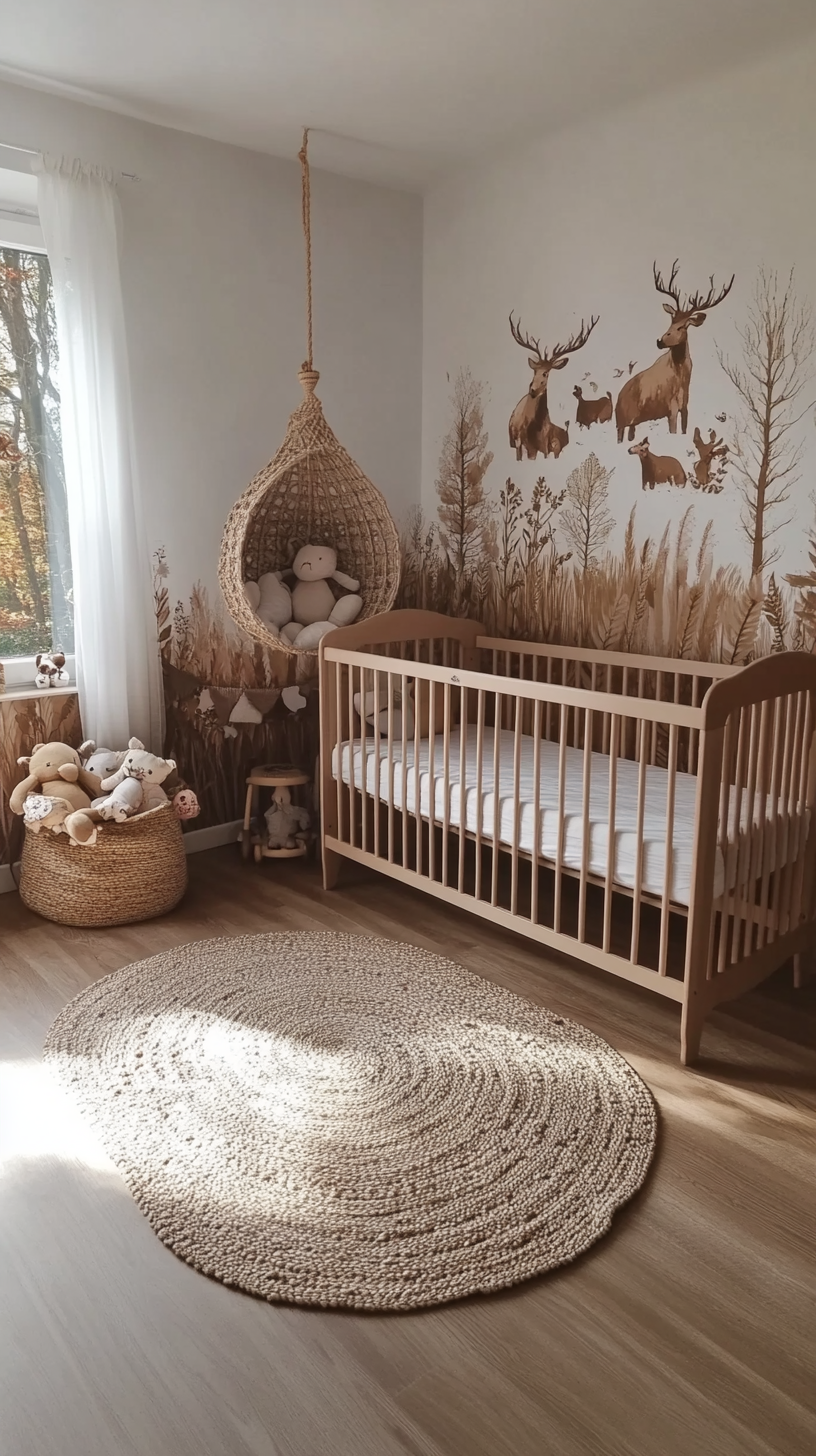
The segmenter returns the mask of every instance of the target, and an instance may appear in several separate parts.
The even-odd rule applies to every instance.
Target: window
[[[32,247],[2,246],[2,236],[20,236],[9,215],[23,210],[5,206],[0,192],[0,658],[25,658],[51,647],[73,652],[72,584],[65,485],[60,434],[58,356],[51,273],[46,254]]]

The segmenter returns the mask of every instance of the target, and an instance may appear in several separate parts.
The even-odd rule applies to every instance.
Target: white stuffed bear
[[[362,597],[358,594],[359,582],[338,570],[336,550],[327,546],[308,545],[301,548],[294,560],[292,570],[298,580],[291,594],[293,618],[283,626],[282,635],[297,648],[308,650],[316,648],[324,635],[335,628],[348,625],[356,619],[363,606]],[[336,601],[328,583],[331,578],[350,593]]]
[[[269,572],[260,577],[257,582],[249,581],[244,582],[244,590],[248,603],[260,620],[278,632],[291,621],[293,612],[291,591],[282,580],[281,572]]]
[[[287,786],[279,786],[273,792],[271,805],[264,815],[267,827],[268,848],[295,848],[298,843],[304,843],[310,820],[308,811],[291,802],[291,792]]]
[[[138,739],[131,737],[125,759],[115,774],[102,781],[104,796],[93,801],[92,808],[97,811],[102,819],[120,822],[137,813],[144,812],[168,800],[161,785],[176,767],[175,760],[165,760],[150,753]]]

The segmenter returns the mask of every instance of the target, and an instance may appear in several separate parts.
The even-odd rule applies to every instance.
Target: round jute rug
[[[329,933],[278,933],[191,943],[122,969],[89,988],[66,1007],[49,1032],[44,1053],[99,1131],[101,1140],[157,1234],[176,1254],[207,1275],[272,1301],[369,1309],[409,1309],[514,1284],[574,1259],[609,1229],[614,1212],[642,1185],[655,1147],[656,1111],[649,1091],[627,1062],[598,1036],[432,954],[388,940]]]

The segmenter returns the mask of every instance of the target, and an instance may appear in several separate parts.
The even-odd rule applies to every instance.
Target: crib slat
[[[578,941],[583,943],[586,939],[587,878],[590,850],[590,807],[593,710],[587,709],[584,713],[583,732],[584,730],[582,792],[582,849],[579,882],[578,934]]]
[[[460,692],[460,743],[459,766],[459,827],[457,888],[460,895],[464,892],[466,835],[467,831],[466,788],[466,769],[468,706],[468,688],[463,686]]]
[[[360,698],[363,714],[361,722],[361,756],[362,762],[361,785],[361,806],[360,810],[361,828],[361,846],[364,852],[368,849],[368,791],[367,786],[368,754],[369,741],[366,735],[365,712],[365,688],[366,678],[365,671],[361,668],[359,672]]]
[[[497,691],[494,695],[495,704],[493,738],[493,827],[491,861],[491,906],[496,906],[498,902],[498,883],[500,824],[500,798],[499,787],[502,713],[504,712],[503,695]]]
[[[429,697],[428,760],[428,875],[431,880],[436,879],[436,747],[435,743],[436,733],[436,684],[426,681],[422,686],[427,689]]]
[[[335,736],[337,740],[336,750],[338,755],[338,771],[336,779],[336,796],[338,835],[340,841],[344,841],[344,811],[345,789],[342,770],[343,766],[343,719],[341,681],[342,669],[339,663],[333,663],[335,691],[335,719],[336,727]],[[351,777],[353,783],[353,751],[351,743],[349,747]]]
[[[559,736],[557,838],[554,891],[554,931],[560,931],[565,827],[565,795],[568,706],[562,703],[560,707]]]
[[[796,851],[792,854],[790,842],[788,846],[788,858],[793,860],[795,865],[793,880],[793,900],[790,908],[791,926],[799,922],[802,917],[802,904],[806,858],[804,837],[810,753],[810,742],[813,729],[813,697],[811,693],[806,693],[805,700],[804,724],[800,740],[800,753],[801,759],[799,779],[796,788],[795,812],[796,816]]]
[[[349,734],[350,776],[349,805],[350,835],[350,843],[355,846],[357,842],[356,823],[356,807],[357,795],[356,776],[354,764],[354,745],[355,741],[354,720],[354,668],[350,665],[347,678],[348,690],[347,715]]]
[[[733,941],[733,934],[736,924],[736,916],[729,925],[727,906],[729,894],[735,906],[739,878],[740,856],[740,842],[739,835],[742,801],[746,777],[749,742],[749,726],[750,711],[746,706],[739,710],[735,777],[730,799],[730,810],[727,815],[726,824],[730,820],[724,863],[724,881],[723,906],[718,959],[718,972],[724,970],[726,959],[731,960],[729,946]],[[734,872],[733,885],[731,874],[732,866]]]
[[[609,751],[608,827],[607,860],[604,893],[603,950],[609,952],[611,943],[611,926],[616,840],[615,829],[616,809],[617,773],[621,719],[619,715],[611,714],[611,721]]]
[[[520,775],[523,699],[516,697],[515,702],[515,711],[513,759],[513,836],[511,850],[511,913],[515,915],[518,911],[518,876],[520,820]]]
[[[646,776],[648,753],[648,723],[642,719],[637,726],[636,737],[640,739],[637,746],[638,766],[638,786],[636,820],[636,845],[634,887],[632,907],[632,928],[630,950],[630,960],[637,964],[639,951],[644,850],[643,839],[645,810]],[[639,672],[639,689],[642,681],[642,668]]]
[[[532,732],[533,732],[533,853],[531,871],[531,921],[538,924],[539,874],[539,868],[541,845],[541,813],[540,792],[541,770],[541,731],[542,703],[538,699],[534,704]]]
[[[762,949],[768,942],[776,938],[775,927],[771,924],[770,905],[770,892],[771,876],[774,872],[779,851],[778,814],[782,766],[782,754],[784,742],[784,726],[788,710],[788,699],[779,697],[774,700],[770,779],[770,816],[767,845],[763,842],[762,876],[760,893],[758,935],[758,948]]]
[[[733,899],[734,908],[731,963],[737,963],[741,958],[748,904],[753,892],[751,878],[754,843],[754,832],[753,828],[759,755],[760,719],[759,704],[753,703],[750,708],[749,746],[745,804],[746,822],[744,835],[740,833],[742,814],[741,809],[736,828],[739,839],[739,851],[737,859],[737,875]]]
[[[481,897],[482,873],[483,811],[483,760],[484,746],[485,690],[480,687],[477,691],[476,777],[476,853],[475,876],[475,897],[478,901]]]
[[[695,774],[697,770],[699,747],[699,729],[689,728],[688,773]],[[695,709],[699,707],[700,679],[696,673],[692,679],[692,705]]]
[[[783,827],[783,841],[786,863],[783,871],[780,904],[780,934],[785,934],[791,928],[790,917],[795,864],[791,849],[791,840],[795,822],[797,800],[804,743],[804,732],[805,703],[810,696],[799,691],[796,695],[796,710],[793,748],[784,796],[785,820]]]
[[[448,877],[450,814],[450,745],[451,723],[451,688],[449,682],[443,685],[443,791],[444,795],[443,808],[442,871],[442,883],[447,887]]]
[[[420,709],[423,687],[427,681],[414,677],[415,703],[414,742],[414,763],[413,770],[415,807],[414,812],[416,841],[415,846],[415,857],[416,873],[423,874],[423,825],[421,811],[420,758]],[[419,655],[417,651],[415,658],[416,661]]]
[[[765,700],[759,706],[759,739],[757,759],[757,775],[759,779],[759,788],[755,784],[753,796],[749,793],[749,826],[750,839],[748,863],[748,884],[742,953],[744,958],[752,953],[755,918],[759,909],[756,897],[756,883],[760,876],[760,903],[762,898],[767,835],[767,807],[769,788],[767,767],[769,728],[772,711],[772,700]],[[757,927],[758,933],[758,945],[761,944],[762,927],[760,923]]]
[[[380,701],[380,671],[376,668],[373,673],[374,703],[375,707],[374,720],[374,781],[373,806],[373,852],[377,858],[380,854],[380,778],[381,766],[380,743],[381,735],[379,723]]]
[[[552,741],[552,726],[551,717],[553,705],[548,701],[546,705],[546,737],[548,741]],[[553,658],[549,655],[546,660],[546,680],[547,684],[552,684],[552,676]]]
[[[673,864],[674,823],[678,745],[678,726],[672,723],[669,728],[668,765],[666,800],[666,828],[664,846],[664,881],[661,902],[658,972],[662,977],[667,974],[667,966],[670,920],[670,907]]]
[[[401,796],[402,864],[404,868],[408,869],[408,811],[407,798],[408,794],[407,763],[408,734],[407,729],[407,706],[410,700],[407,675],[402,671],[401,676],[401,695],[403,707],[401,725]]]
[[[390,670],[387,676],[387,843],[387,857],[389,865],[394,863],[394,726],[394,711],[395,679]]]
[[[789,782],[791,760],[792,760],[797,704],[793,694],[786,698],[787,710],[783,749],[782,750],[780,788],[778,810],[779,825],[778,830],[780,847],[779,858],[783,858],[782,849],[785,845],[788,831],[785,805]],[[783,933],[780,910],[782,885],[784,877],[784,868],[780,863],[775,871],[771,905],[771,914],[775,925],[777,938]]]

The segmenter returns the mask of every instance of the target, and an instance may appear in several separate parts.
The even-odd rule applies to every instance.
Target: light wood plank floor
[[[787,974],[715,1018],[703,1035],[704,1060],[692,1071],[678,1063],[678,1007],[545,953],[388,881],[351,872],[338,891],[325,895],[312,865],[241,866],[231,847],[192,857],[190,894],[177,912],[161,921],[121,930],[82,932],[48,926],[9,896],[0,898],[0,1071],[7,1158],[0,1182],[0,1451],[3,1456],[517,1456],[798,1456],[816,1450],[813,1271],[816,994],[810,986],[794,997]],[[44,1034],[61,1005],[94,979],[143,956],[189,939],[275,928],[332,927],[405,939],[451,956],[473,970],[591,1026],[618,1047],[648,1081],[661,1108],[661,1146],[649,1184],[601,1243],[574,1266],[508,1293],[409,1316],[366,1316],[272,1307],[218,1286],[181,1263],[157,1241],[89,1132],[52,1087],[38,1060]]]

